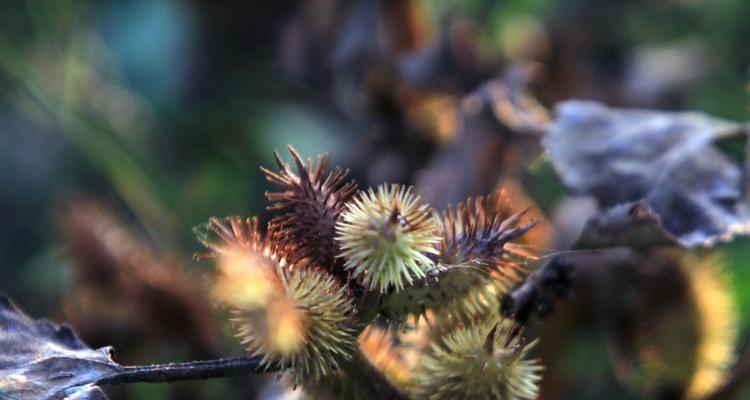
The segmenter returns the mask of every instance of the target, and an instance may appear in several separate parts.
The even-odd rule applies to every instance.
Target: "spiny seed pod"
[[[338,287],[334,278],[319,270],[307,270],[300,268],[289,272],[282,278],[284,296],[278,296],[266,310],[261,319],[251,310],[235,310],[232,321],[239,327],[238,334],[252,355],[263,356],[262,363],[266,365],[288,366],[292,368],[295,385],[307,380],[317,381],[337,369],[340,358],[349,358],[356,339],[348,317],[348,310],[352,309],[351,301],[348,297],[345,288]]]
[[[425,278],[423,284],[416,284],[396,293],[389,294],[382,300],[381,311],[392,324],[407,326],[402,323],[413,316],[417,322],[430,311],[439,317],[445,316],[453,321],[465,321],[494,312],[499,309],[499,298],[503,292],[504,288],[493,274],[479,272],[475,268],[452,266],[442,270],[435,276]]]
[[[538,385],[543,367],[538,364],[538,360],[529,360],[525,359],[527,353],[533,345],[526,346],[517,328],[510,320],[487,319],[483,322],[464,327],[459,327],[452,331],[441,336],[426,349],[420,360],[420,364],[415,373],[413,394],[415,398],[436,400],[465,398],[500,399],[535,399],[538,394]]]
[[[468,198],[465,203],[458,203],[454,211],[450,206],[443,212],[440,220],[443,234],[440,246],[439,262],[446,265],[470,265],[487,270],[494,270],[500,272],[500,278],[508,284],[512,284],[521,280],[522,266],[512,261],[510,255],[529,256],[509,242],[521,236],[534,226],[534,222],[518,225],[526,210],[514,214],[505,196],[500,192],[493,195]]]
[[[420,328],[402,332],[396,332],[376,322],[364,328],[359,337],[359,347],[362,354],[401,394],[406,394],[409,388],[413,386],[413,372],[418,363],[421,350],[429,343],[427,335],[429,331],[427,325],[422,324]],[[354,381],[342,370],[337,374],[331,375],[313,385],[306,383],[303,387],[306,397],[312,399],[336,399],[367,400],[373,398],[373,392],[359,383]]]
[[[285,268],[285,261],[275,255],[270,243],[264,239],[259,230],[259,222],[257,217],[244,220],[238,217],[228,217],[223,221],[212,217],[205,226],[204,232],[197,233],[198,239],[209,252],[205,254],[196,254],[197,259],[210,258],[216,259],[218,268],[211,284],[214,297],[222,303],[237,308],[265,307],[273,293],[274,288],[279,286],[277,270]],[[274,281],[271,286],[266,283]]]
[[[449,303],[435,312],[435,319],[439,322],[434,330],[437,331],[452,329],[463,324],[472,324],[481,319],[499,317],[500,313],[500,294],[502,289],[491,279],[484,286],[480,286],[463,293],[453,301]]]
[[[411,284],[415,279],[424,278],[428,272],[434,268],[434,261],[428,256],[437,254],[436,246],[440,239],[437,225],[430,208],[419,201],[409,188],[394,184],[390,186],[382,185],[375,192],[371,189],[359,195],[346,204],[346,208],[336,226],[337,234],[336,238],[342,251],[341,256],[346,260],[345,269],[351,271],[353,277],[369,290],[385,292],[392,287],[397,291],[403,289],[406,284]]]
[[[418,358],[417,351],[413,343],[403,343],[415,339],[419,336],[424,337],[415,331],[399,334],[390,329],[379,327],[375,325],[369,325],[362,333],[359,338],[359,347],[371,363],[390,381],[397,387],[403,388],[412,385],[413,381],[412,371]]]
[[[211,253],[197,256],[201,258],[208,257],[215,258],[218,266],[215,274],[212,278],[211,286],[214,297],[222,303],[235,308],[248,309],[265,307],[275,294],[274,290],[280,286],[279,276],[277,270],[285,267],[284,260],[278,258],[258,231],[258,218],[245,220],[235,217],[226,218],[226,223],[214,218],[209,221],[208,227],[219,239],[215,241],[204,239],[199,239]]]
[[[258,218],[244,221],[233,216],[224,222],[212,218],[207,226],[219,239],[214,241],[204,238],[200,239],[211,252],[208,256],[217,259],[217,273],[212,284],[214,295],[219,301],[231,308],[232,321],[238,329],[238,335],[248,351],[255,356],[263,356],[261,364],[268,368],[275,367],[291,367],[295,385],[307,380],[317,381],[334,370],[342,358],[348,358],[355,345],[356,338],[352,329],[349,314],[353,307],[346,288],[340,286],[334,278],[319,268],[294,268],[274,251],[275,246],[258,232]]]
[[[273,218],[270,223],[270,231],[273,231],[285,258],[293,265],[306,258],[332,272],[336,255],[335,234],[335,224],[344,204],[356,190],[356,184],[352,181],[344,182],[349,172],[338,167],[329,173],[325,173],[330,160],[329,155],[319,155],[315,164],[309,158],[306,166],[294,147],[288,146],[298,173],[293,172],[291,167],[282,161],[279,154],[275,151],[275,158],[280,171],[274,172],[266,168],[261,168],[269,182],[278,186],[284,191],[278,192],[267,192],[266,196],[272,204],[266,208],[271,211],[279,211],[283,213]]]
[[[442,213],[440,220],[442,235],[439,248],[438,267],[434,274],[398,293],[389,294],[383,301],[382,311],[395,322],[402,321],[409,316],[420,316],[430,309],[438,313],[451,314],[461,319],[468,316],[484,314],[479,311],[498,308],[497,297],[505,293],[516,283],[522,280],[525,270],[522,264],[513,260],[522,257],[532,257],[509,243],[531,229],[533,223],[519,224],[524,212],[514,214],[503,194],[497,194],[467,199],[465,205],[459,203],[454,210],[450,207]]]

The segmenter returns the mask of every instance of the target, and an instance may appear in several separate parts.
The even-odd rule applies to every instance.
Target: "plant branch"
[[[100,385],[116,385],[132,383],[158,383],[188,380],[196,380],[264,373],[273,371],[260,366],[260,357],[240,357],[234,358],[153,365],[122,367],[120,371],[97,382]]]
[[[550,313],[558,300],[565,299],[571,296],[574,271],[573,263],[560,256],[553,258],[540,268],[534,271],[526,278],[522,284],[501,299],[501,311],[503,315],[512,317],[521,324],[525,324],[533,312],[539,316],[543,317]]]

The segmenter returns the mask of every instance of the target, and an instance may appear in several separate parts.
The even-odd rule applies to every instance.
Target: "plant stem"
[[[264,373],[273,371],[260,366],[261,357],[239,357],[222,359],[142,366],[122,367],[119,372],[96,382],[101,385],[117,385],[131,383],[158,383],[178,381],[206,379]]]
[[[278,369],[267,369],[260,366],[261,357],[240,357],[222,359],[141,366],[122,367],[114,374],[96,382],[97,385],[117,385],[135,383],[162,383],[179,381],[207,379],[265,373],[278,371]],[[375,368],[360,351],[355,351],[353,357],[342,365],[343,369],[352,380],[366,393],[373,399],[406,399],[406,397],[391,384],[380,371]]]

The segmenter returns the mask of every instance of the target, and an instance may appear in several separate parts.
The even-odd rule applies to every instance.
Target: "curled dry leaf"
[[[654,229],[658,219],[665,232],[683,246],[692,247],[711,244],[719,240],[726,240],[735,234],[747,232],[750,227],[750,216],[743,168],[717,147],[716,142],[723,139],[746,138],[748,129],[739,124],[693,112],[664,112],[641,110],[626,110],[610,108],[594,102],[582,101],[566,101],[557,106],[555,121],[545,135],[544,145],[557,172],[565,185],[572,191],[594,196],[602,207],[612,207],[619,204],[640,201],[655,213],[650,223]],[[626,221],[620,211],[605,211],[594,226],[624,231],[629,227],[607,219],[611,217]],[[632,237],[628,235],[598,232],[619,241],[605,244],[626,244]]]
[[[69,327],[56,325],[46,320],[33,320],[16,307],[7,297],[0,295],[0,398],[16,400],[29,399],[105,399],[101,391],[94,385],[97,381],[117,373],[121,367],[111,359],[111,348],[89,349]]]
[[[112,347],[92,349],[85,345],[71,328],[65,325],[59,326],[45,319],[35,320],[28,317],[5,296],[0,293],[0,400],[99,400],[107,398],[97,385],[114,385],[143,382],[155,383],[245,375],[263,371],[259,358],[235,358],[140,366],[122,366],[112,360]]]

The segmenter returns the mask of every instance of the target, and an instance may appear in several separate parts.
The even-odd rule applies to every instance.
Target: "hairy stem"
[[[196,380],[264,373],[273,371],[260,366],[261,357],[240,357],[222,359],[142,366],[122,367],[120,371],[95,383],[102,385],[116,385],[132,383],[158,383],[191,380]]]
[[[264,373],[277,371],[277,369],[267,369],[260,366],[261,357],[241,357],[233,358],[142,366],[121,367],[119,371],[114,374],[96,382],[97,385],[116,385],[136,383],[163,383],[179,381],[208,379]],[[360,388],[364,392],[374,399],[406,399],[405,395],[399,391],[386,379],[384,375],[373,366],[360,351],[356,351],[352,358],[341,366],[346,373]]]

